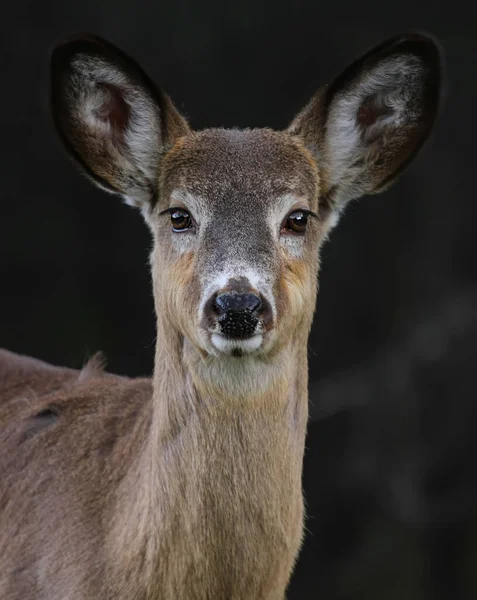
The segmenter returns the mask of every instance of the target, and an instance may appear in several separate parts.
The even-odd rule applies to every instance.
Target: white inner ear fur
[[[337,98],[331,108],[327,123],[326,154],[330,177],[330,187],[337,186],[337,206],[366,192],[363,185],[354,185],[359,175],[362,181],[363,165],[353,166],[359,159],[365,158],[369,148],[366,142],[386,133],[392,128],[409,126],[418,119],[419,115],[412,111],[413,101],[420,93],[421,88],[419,82],[423,67],[419,59],[412,56],[402,56],[385,60],[370,72],[364,74],[354,86],[343,95]],[[366,99],[374,96],[380,104],[390,109],[388,113],[379,118],[372,124],[364,129],[358,125],[357,116],[360,107]]]
[[[125,190],[124,197],[128,204],[141,207],[149,200],[150,188],[146,189],[139,184],[145,179],[154,184],[160,155],[160,125],[158,108],[150,97],[114,65],[95,57],[80,56],[72,64],[73,72],[70,90],[75,97],[73,101],[74,115],[89,131],[91,136],[100,139],[109,146],[109,152],[119,171],[122,171],[130,183],[130,190]],[[120,91],[122,99],[129,108],[129,115],[126,128],[122,133],[122,143],[118,143],[118,132],[114,132],[111,122],[98,116],[110,98],[110,92],[99,84],[111,85]]]

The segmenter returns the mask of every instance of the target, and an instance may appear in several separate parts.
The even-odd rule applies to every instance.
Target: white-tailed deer
[[[194,133],[170,101],[129,57],[102,39],[85,35],[60,44],[52,54],[52,109],[56,126],[68,151],[99,186],[140,208],[155,240],[151,260],[157,327],[154,378],[134,380],[105,373],[94,361],[79,372],[5,352],[0,353],[0,600],[283,600],[302,537],[303,509],[301,477],[307,415],[307,342],[315,305],[320,248],[348,200],[386,189],[410,161],[428,136],[436,115],[440,85],[440,55],[434,42],[425,35],[409,34],[384,42],[346,69],[331,85],[321,88],[286,131],[209,129]]]

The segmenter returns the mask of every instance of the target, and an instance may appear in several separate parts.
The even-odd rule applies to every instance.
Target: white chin
[[[236,340],[227,338],[219,333],[212,333],[211,340],[215,348],[221,352],[229,354],[233,353],[234,351],[238,351],[241,353],[249,353],[255,351],[261,346],[263,338],[263,334],[256,334],[249,338]]]

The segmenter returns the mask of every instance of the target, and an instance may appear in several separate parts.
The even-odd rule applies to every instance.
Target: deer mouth
[[[247,337],[229,337],[219,332],[213,332],[211,336],[211,342],[215,349],[222,353],[238,357],[256,351],[261,347],[263,340],[263,333],[257,332]]]

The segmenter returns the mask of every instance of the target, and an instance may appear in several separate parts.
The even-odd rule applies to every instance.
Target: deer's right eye
[[[188,230],[193,229],[194,225],[190,214],[186,210],[182,209],[172,209],[170,212],[171,223],[174,232],[182,232]]]

